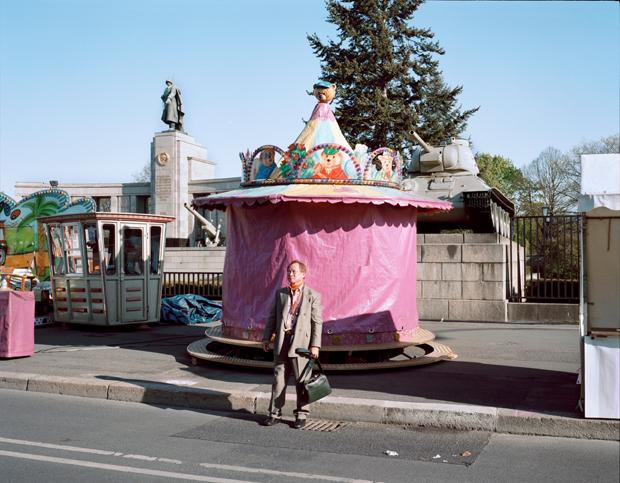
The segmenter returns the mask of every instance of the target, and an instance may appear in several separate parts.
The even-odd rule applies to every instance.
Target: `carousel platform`
[[[366,371],[392,369],[425,365],[445,360],[457,359],[457,355],[448,346],[434,341],[435,334],[418,326],[409,341],[372,345],[322,346],[321,351],[322,366],[327,372],[336,371]],[[206,329],[204,338],[191,343],[187,348],[194,365],[202,361],[238,366],[269,369],[273,367],[273,353],[264,353],[261,342],[229,338],[222,334],[222,326],[218,323]]]

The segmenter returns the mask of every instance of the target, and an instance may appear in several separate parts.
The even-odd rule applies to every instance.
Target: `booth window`
[[[112,224],[104,224],[102,228],[103,238],[103,256],[105,261],[106,271],[106,275],[116,275],[116,242],[115,238],[116,232],[116,227]]]
[[[82,274],[82,258],[79,235],[78,225],[74,224],[63,225],[63,235],[64,247],[67,258],[67,274]]]
[[[84,237],[86,249],[87,263],[88,274],[100,274],[101,271],[98,245],[97,240],[97,229],[95,224],[84,224]]]
[[[125,227],[123,231],[123,244],[124,274],[129,275],[142,275],[144,272],[144,261],[142,255],[143,251],[142,247],[143,235],[142,229],[132,228]]]
[[[161,242],[161,227],[155,226],[150,226],[150,238],[151,242],[150,259],[150,274],[158,274],[160,267],[160,262],[159,258]]]
[[[54,275],[64,275],[66,272],[65,261],[63,252],[62,231],[60,226],[56,225],[54,226],[50,226],[51,254],[52,258],[51,264]]]

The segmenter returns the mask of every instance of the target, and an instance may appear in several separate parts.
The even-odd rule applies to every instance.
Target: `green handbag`
[[[304,386],[304,397],[306,404],[309,404],[323,398],[331,393],[332,389],[326,376],[323,372],[319,359],[313,360],[311,359],[306,366],[299,378],[299,380]],[[314,365],[315,361],[318,367],[318,372],[313,373]]]

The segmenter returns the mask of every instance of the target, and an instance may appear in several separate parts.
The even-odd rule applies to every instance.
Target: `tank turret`
[[[425,152],[419,156],[419,167],[420,173],[431,173],[435,172],[464,170],[477,175],[479,171],[475,161],[474,156],[470,148],[469,141],[462,139],[452,138],[449,143],[446,143],[438,147],[434,147],[424,142],[420,136],[414,130],[413,135]]]
[[[470,229],[475,232],[495,232],[509,237],[510,227],[510,219],[514,214],[514,204],[496,188],[489,187],[478,175],[479,170],[468,140],[453,138],[437,147],[427,144],[416,132],[412,133],[422,149],[413,156],[408,172],[409,177],[403,182],[406,188],[418,195],[437,200],[450,201],[454,207],[451,211],[434,215],[421,214],[418,218],[418,232],[423,233],[432,233],[447,229]]]

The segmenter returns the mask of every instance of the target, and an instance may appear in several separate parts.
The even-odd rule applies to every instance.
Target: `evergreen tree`
[[[434,145],[445,139],[458,135],[465,129],[467,120],[478,108],[463,111],[456,103],[462,87],[449,88],[444,81],[436,57],[445,54],[429,29],[416,27],[412,21],[415,12],[423,2],[422,0],[326,0],[328,21],[338,27],[338,40],[321,41],[316,34],[307,36],[311,47],[321,61],[322,78],[337,84],[336,114],[341,128],[350,141],[367,144],[371,148],[385,146],[397,149],[404,154],[410,153],[417,143],[410,132],[415,130],[426,141]]]

